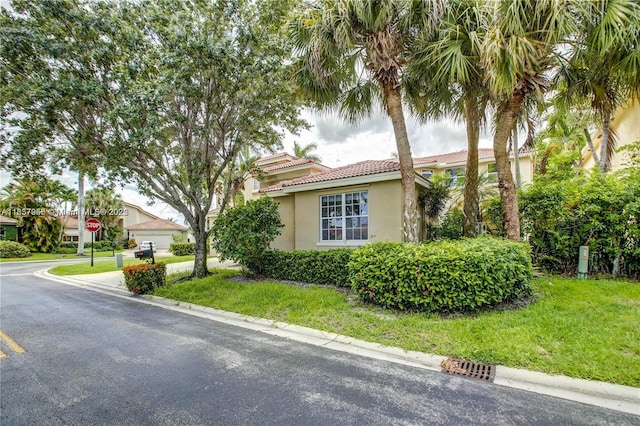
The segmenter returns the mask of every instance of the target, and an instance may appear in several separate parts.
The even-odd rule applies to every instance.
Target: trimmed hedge
[[[516,299],[531,293],[529,283],[533,275],[529,245],[495,238],[484,237],[454,241],[442,241],[425,244],[379,243],[370,244],[353,252],[349,264],[349,277],[352,287],[362,300],[385,307],[403,310],[446,313],[471,311]]]
[[[125,283],[129,291],[135,294],[145,294],[153,291],[154,289],[165,285],[166,281],[166,264],[162,263],[151,264],[147,263],[143,263],[138,265],[128,266],[123,268]]]
[[[333,285],[341,287],[350,287],[349,281],[348,264],[352,251],[348,249],[337,249],[325,251],[278,251],[272,250],[262,253],[260,275],[268,278],[326,285]]]
[[[176,256],[180,256],[195,255],[195,243],[191,242],[186,242],[184,243],[171,243],[169,249],[172,254]]]
[[[24,245],[17,242],[11,241],[0,241],[0,258],[23,258],[31,256],[31,252],[28,247]]]

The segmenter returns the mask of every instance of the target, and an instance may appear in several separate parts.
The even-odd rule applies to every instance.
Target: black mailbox
[[[147,249],[149,250],[143,250],[135,251],[134,254],[136,258],[141,260],[150,259],[154,262],[151,263],[155,263],[152,249]]]

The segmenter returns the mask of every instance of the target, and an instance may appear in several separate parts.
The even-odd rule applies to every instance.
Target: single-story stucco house
[[[144,241],[153,241],[156,245],[156,249],[169,249],[170,245],[173,241],[173,234],[178,233],[186,237],[189,229],[171,221],[159,218],[128,226],[126,229],[130,239],[135,239],[138,245]]]
[[[18,241],[18,220],[8,217],[0,215],[0,240],[11,241]]]

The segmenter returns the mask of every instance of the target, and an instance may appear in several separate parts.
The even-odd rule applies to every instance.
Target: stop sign
[[[98,231],[101,228],[101,224],[99,220],[94,218],[89,218],[85,223],[85,228],[89,231],[93,233]]]

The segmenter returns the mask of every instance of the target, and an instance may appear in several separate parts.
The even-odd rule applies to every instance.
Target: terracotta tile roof
[[[443,164],[458,163],[465,162],[467,158],[467,150],[457,152],[437,155],[425,157],[415,158],[414,161],[414,166],[419,165],[425,165],[434,163],[439,164]],[[479,159],[490,159],[494,158],[493,149],[489,148],[479,148]]]
[[[263,189],[259,192],[270,192],[293,186],[311,183],[322,182],[348,178],[371,175],[388,172],[397,171],[401,170],[397,159],[391,159],[389,160],[369,160],[336,168],[320,173],[285,181],[279,183]]]
[[[126,229],[131,230],[170,230],[187,231],[187,228],[176,223],[163,219],[155,219],[153,220],[136,224],[126,227]]]
[[[268,172],[287,168],[301,165],[311,163],[316,164],[314,161],[306,158],[298,158],[290,162],[279,163],[271,166],[263,167],[262,170]]]
[[[278,153],[264,157],[263,157],[256,161],[256,163],[260,164],[261,163],[267,163],[273,160],[288,158],[295,160],[299,159],[298,158],[286,152],[280,152],[282,153]]]
[[[64,224],[67,229],[77,229],[78,227],[78,221],[77,217],[67,215],[65,216],[60,217],[61,222]]]

